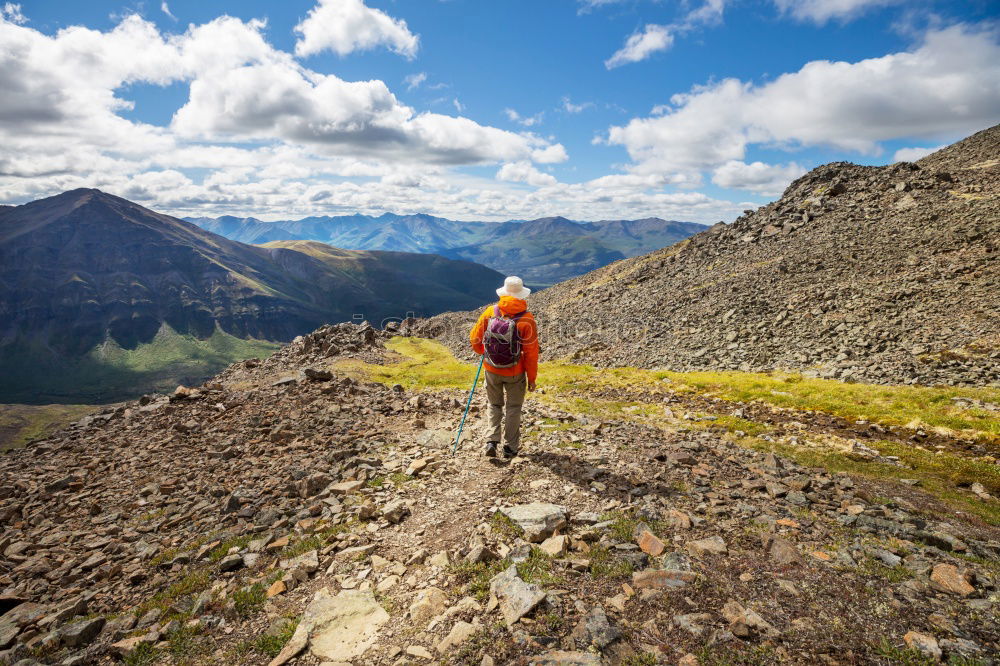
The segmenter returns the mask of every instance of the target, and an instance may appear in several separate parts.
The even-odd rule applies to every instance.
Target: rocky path
[[[638,415],[609,419],[568,413],[535,398],[527,402],[524,455],[509,462],[486,460],[479,451],[478,409],[456,457],[449,450],[463,395],[458,390],[417,393],[337,376],[326,367],[342,355],[378,360],[380,333],[350,325],[322,329],[263,362],[238,364],[204,386],[125,405],[0,460],[0,663],[19,664],[344,664],[794,664],[991,663],[1000,649],[1000,530],[987,525],[930,517],[892,487],[797,465],[781,457],[740,447],[718,431],[662,425]]]

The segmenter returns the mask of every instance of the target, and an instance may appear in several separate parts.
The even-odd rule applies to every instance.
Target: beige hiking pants
[[[527,386],[525,373],[513,376],[505,376],[486,371],[486,392],[489,405],[489,412],[491,431],[487,441],[501,442],[501,422],[502,416],[504,421],[503,440],[506,445],[516,451],[519,447],[521,413]]]

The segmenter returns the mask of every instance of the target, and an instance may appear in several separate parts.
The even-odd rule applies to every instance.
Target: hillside
[[[265,360],[237,363],[209,382],[107,409],[0,459],[0,663],[313,665],[322,663],[565,666],[776,664],[932,664],[938,655],[954,664],[984,664],[1000,650],[1000,513],[996,423],[970,416],[958,423],[946,408],[954,399],[1000,403],[1000,390],[880,388],[892,413],[856,416],[777,406],[778,392],[740,401],[692,389],[694,377],[635,370],[597,371],[573,364],[546,364],[541,389],[527,399],[523,455],[506,464],[482,458],[481,393],[456,456],[450,450],[473,365],[459,363],[431,340],[395,339],[368,327],[340,324],[302,337]],[[865,387],[812,379],[811,396],[858,396]],[[956,429],[915,430],[898,422],[942,423],[943,418]],[[876,404],[856,399],[846,410]]]
[[[739,217],[732,225],[718,225],[672,247],[616,263],[531,296],[531,307],[539,321],[546,358],[568,357],[600,365],[633,365],[684,370],[803,370],[807,375],[876,382],[985,385],[1000,382],[1000,168],[1000,127],[993,127],[919,161],[874,168],[839,162],[819,167],[792,183],[779,200]],[[423,335],[442,336],[453,349],[467,355],[464,333],[476,312],[444,315],[418,325]]]
[[[236,359],[265,355],[275,347],[267,341],[287,341],[322,324],[362,317],[376,322],[409,313],[430,314],[450,307],[469,308],[489,298],[503,277],[487,268],[434,256],[368,252],[363,259],[331,254],[319,258],[287,247],[256,247],[233,241],[97,190],[77,190],[5,210],[0,217],[0,402],[116,400],[182,380],[200,380]],[[413,285],[413,289],[399,289],[400,282]]]
[[[460,222],[427,215],[395,215],[386,213],[378,217],[355,215],[332,217],[310,217],[295,221],[264,222],[256,219],[227,216],[216,218],[187,218],[192,222],[214,233],[246,243],[265,243],[277,240],[315,240],[341,248],[432,253],[482,264],[508,275],[517,274],[536,287],[544,287],[590,271],[617,260],[638,255],[670,245],[704,229],[703,225],[650,218],[635,220],[576,222],[560,217],[498,223]]]

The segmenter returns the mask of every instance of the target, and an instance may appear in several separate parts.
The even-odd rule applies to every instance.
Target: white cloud
[[[290,61],[280,60],[206,73],[191,82],[189,101],[175,113],[171,127],[183,138],[222,141],[279,140],[316,147],[332,154],[364,155],[407,162],[422,161],[453,165],[529,159],[535,151],[551,148],[550,143],[538,138],[484,126],[466,118],[430,113],[417,114],[413,109],[400,103],[382,81],[347,82],[333,75],[324,75],[302,69]]]
[[[544,112],[540,112],[532,116],[523,116],[515,110],[511,108],[505,108],[504,112],[508,119],[521,125],[527,127],[531,127],[541,123],[544,116]]]
[[[633,162],[630,168],[637,173],[695,172],[718,167],[732,160],[743,161],[749,144],[764,144],[772,147],[827,146],[872,155],[881,152],[879,142],[899,138],[969,133],[997,123],[1000,106],[1000,47],[996,31],[958,25],[928,32],[921,43],[912,50],[855,62],[814,61],[761,86],[731,78],[694,88],[689,92],[671,97],[671,105],[662,115],[632,119],[627,125],[610,128],[607,142],[625,146]]]
[[[418,49],[419,37],[410,32],[405,21],[393,18],[380,10],[367,7],[362,0],[320,0],[303,21],[293,28],[300,36],[295,45],[295,53],[299,56],[307,56],[330,50],[342,56],[360,50],[367,50],[380,46],[384,46],[397,53],[411,59],[415,56]]]
[[[16,25],[22,25],[27,23],[27,19],[22,12],[21,4],[6,2],[0,9],[0,18]]]
[[[453,105],[458,113],[462,113],[465,109],[465,107],[457,97],[452,99]]]
[[[833,19],[846,20],[857,16],[872,8],[883,7],[902,3],[906,0],[774,0],[775,4],[782,13],[789,14],[801,21],[810,21],[821,25]]]
[[[806,173],[806,169],[794,162],[784,165],[771,165],[758,161],[748,164],[742,161],[732,160],[716,168],[713,173],[712,182],[721,187],[747,190],[758,194],[772,196],[780,195],[793,180]]]
[[[161,4],[160,8],[162,12],[175,21],[178,19],[172,13],[169,7],[167,2],[164,0]]]
[[[585,102],[577,104],[572,102],[568,96],[564,96],[562,99],[562,107],[567,113],[576,114],[583,112],[585,110],[594,106],[594,102]]]
[[[635,32],[626,41],[625,45],[605,61],[606,68],[611,69],[625,64],[643,61],[655,52],[667,50],[672,46],[677,35],[689,32],[701,26],[721,23],[726,4],[731,0],[706,0],[698,7],[690,11],[681,19],[668,25],[647,24],[642,31]]]
[[[537,187],[545,187],[557,184],[556,178],[550,174],[543,173],[526,161],[504,164],[496,174],[498,180],[513,182],[522,182]]]
[[[713,25],[721,22],[723,17],[726,4],[731,0],[706,0],[701,6],[691,11],[683,20],[682,25],[688,28],[692,28],[698,25]]]
[[[627,64],[642,61],[657,51],[668,50],[673,43],[674,37],[669,26],[653,24],[647,24],[642,31],[637,31],[628,37],[623,47],[616,52],[604,63],[607,69],[611,69]]]
[[[558,143],[532,151],[531,156],[532,160],[539,163],[560,163],[568,160],[568,155],[563,145]]]
[[[421,86],[427,79],[427,74],[423,71],[418,73],[410,74],[404,78],[404,82],[407,86],[407,90],[412,90]]]
[[[910,147],[898,149],[894,154],[893,158],[893,162],[913,162],[941,149],[945,145],[940,145],[932,148],[918,147]]]

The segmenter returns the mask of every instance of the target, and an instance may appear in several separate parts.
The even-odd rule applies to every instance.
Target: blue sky
[[[911,158],[1000,121],[1000,47],[997,2],[913,0],[530,0],[293,0],[284,2],[26,1],[0,3],[0,87],[13,92],[0,98],[0,201],[18,203],[79,186],[99,187],[162,211],[185,215],[232,214],[281,220],[311,214],[423,212],[461,219],[509,219],[561,214],[577,219],[660,217],[706,222],[729,221],[745,209],[774,199],[792,179],[819,164],[837,159],[878,165]]]

